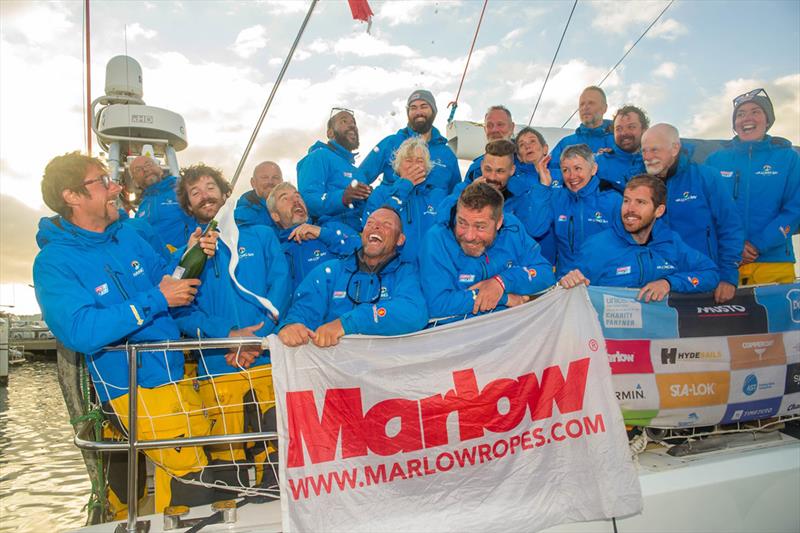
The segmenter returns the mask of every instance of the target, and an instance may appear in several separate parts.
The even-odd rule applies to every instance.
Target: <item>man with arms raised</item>
[[[480,181],[468,185],[459,197],[453,220],[446,224],[437,224],[426,234],[420,254],[420,269],[425,297],[430,315],[442,319],[441,323],[463,319],[494,310],[519,305],[528,301],[530,296],[545,289],[554,283],[552,267],[541,255],[539,246],[526,232],[517,218],[510,214],[503,214],[503,195],[489,184]]]
[[[256,350],[203,349],[199,354],[198,369],[201,396],[214,424],[212,434],[239,433],[245,430],[264,431],[274,428],[274,400],[269,353]],[[176,319],[183,333],[190,337],[210,338],[266,336],[276,331],[277,317],[253,296],[242,291],[236,286],[229,273],[231,249],[220,241],[217,254],[208,261],[200,277],[202,282],[193,305],[175,310]],[[240,226],[237,246],[238,264],[235,271],[238,282],[249,291],[268,299],[280,313],[284,312],[289,300],[288,268],[273,231],[262,225]],[[230,195],[231,189],[219,170],[203,164],[197,164],[182,170],[177,193],[181,207],[201,225],[206,225],[214,219]],[[246,455],[244,443],[209,446],[212,465],[226,465],[231,462],[245,462]],[[231,486],[238,486],[247,478],[245,470],[239,471],[237,467],[217,466],[218,477]],[[257,466],[257,481],[261,481],[260,465],[265,459],[267,445],[261,445],[254,453]],[[265,483],[268,487],[276,483],[273,470],[268,470]]]
[[[276,163],[271,161],[265,161],[258,164],[254,169],[250,182],[252,189],[244,193],[237,202],[234,217],[237,225],[242,226],[256,224],[261,224],[277,231],[273,220],[267,208],[266,201],[273,189],[283,181],[282,171]]]
[[[713,290],[717,285],[719,277],[714,262],[693,248],[685,244],[678,234],[668,228],[661,218],[665,214],[666,188],[661,180],[646,175],[631,178],[624,191],[624,198],[620,213],[615,216],[610,228],[589,238],[585,243],[578,262],[578,268],[566,274],[559,283],[567,289],[580,284],[640,288],[637,298],[646,302],[660,301],[672,291],[684,293],[699,293]]]
[[[195,227],[192,220],[181,210],[177,201],[175,189],[177,180],[176,176],[166,176],[156,160],[146,156],[138,156],[129,165],[130,172],[135,184],[142,192],[142,199],[137,209],[136,217],[146,219],[171,251],[184,245]]]
[[[644,111],[635,106],[627,105],[617,111],[613,120],[614,146],[607,149],[602,149],[595,159],[598,166],[597,175],[601,180],[611,183],[617,190],[622,191],[630,178],[645,172],[645,167],[641,153],[641,140],[643,133],[649,128],[649,119]]]
[[[611,130],[613,122],[603,118],[608,108],[606,96],[603,90],[596,86],[589,86],[584,89],[580,96],[578,113],[582,124],[576,129],[574,134],[562,138],[551,152],[552,158],[550,162],[551,168],[558,168],[562,150],[569,146],[579,144],[585,144],[589,146],[593,153],[597,153],[604,148],[613,148],[614,138]]]
[[[789,283],[795,280],[792,236],[800,224],[800,157],[787,139],[766,135],[775,120],[772,103],[764,89],[757,89],[734,98],[733,126],[736,137],[707,159],[706,164],[719,169],[722,181],[733,197],[745,228],[745,243],[739,270],[739,280],[741,284]]]
[[[744,246],[744,232],[738,212],[731,196],[722,183],[717,169],[692,162],[682,149],[678,131],[675,127],[668,124],[657,124],[646,131],[642,138],[642,153],[648,175],[660,178],[665,182],[667,193],[665,221],[686,243],[710,258],[717,264],[721,281],[714,291],[715,302],[722,303],[733,299],[738,281],[738,266]]]
[[[325,222],[331,219],[345,224],[357,231],[361,228],[361,219],[365,202],[372,190],[361,171],[354,166],[354,151],[359,145],[359,135],[353,111],[334,107],[327,124],[327,143],[319,141],[310,147],[308,153],[297,165],[298,188],[308,207],[313,222]]]
[[[291,307],[283,321],[279,334],[281,341],[288,346],[298,346],[312,341],[316,346],[326,347],[338,344],[340,338],[345,334],[398,335],[420,330],[426,325],[428,317],[415,264],[402,261],[396,248],[404,242],[400,217],[390,208],[377,209],[368,219],[361,234],[362,248],[347,258],[325,262],[314,269],[303,281],[295,292]]]
[[[119,223],[118,196],[122,187],[109,179],[107,169],[99,160],[75,152],[53,158],[47,166],[41,183],[44,202],[60,215],[40,220],[37,242],[41,249],[34,262],[33,275],[37,298],[45,320],[56,337],[69,349],[83,353],[99,400],[113,427],[123,431],[129,426],[128,391],[129,366],[125,350],[104,351],[105,346],[178,340],[181,334],[168,309],[191,303],[201,282],[195,279],[177,281],[166,274],[172,269],[129,225]],[[194,390],[177,383],[184,377],[184,358],[181,350],[139,353],[137,434],[139,439],[160,439],[209,435],[211,423],[203,416],[190,416],[178,406],[201,404]],[[212,489],[182,483],[174,477],[198,481],[207,462],[203,448],[185,446],[177,448],[153,449],[145,452],[158,466],[155,477],[156,490],[155,510],[160,513],[167,505],[197,505],[213,501],[217,497]],[[203,238],[201,246],[212,255],[216,237]],[[204,474],[203,480],[213,483],[213,477]],[[112,489],[119,495],[122,487]],[[200,233],[195,233],[191,245]]]
[[[271,217],[278,229],[278,240],[289,265],[290,277],[289,292],[293,292],[308,273],[320,263],[336,258],[346,257],[355,251],[361,243],[357,232],[348,226],[334,221],[330,221],[321,225],[310,224],[305,202],[293,185],[289,183],[282,183],[275,187],[267,200],[267,204]]]
[[[418,136],[426,142],[430,155],[432,167],[426,180],[431,186],[441,189],[448,193],[461,181],[461,175],[456,156],[448,145],[447,141],[433,125],[437,112],[437,106],[431,91],[420,89],[412,92],[407,101],[407,109],[408,126],[380,141],[367,156],[359,167],[368,181],[372,182],[382,173],[382,184],[392,185],[398,178],[392,165],[398,147],[407,139]]]

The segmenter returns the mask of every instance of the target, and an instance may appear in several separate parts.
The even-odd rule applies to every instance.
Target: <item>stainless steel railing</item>
[[[80,449],[97,452],[128,451],[127,491],[128,518],[125,528],[120,523],[115,532],[137,533],[138,455],[139,450],[184,446],[197,446],[209,444],[225,444],[261,440],[278,440],[277,432],[241,433],[237,434],[169,439],[140,440],[137,436],[138,379],[136,362],[140,352],[199,349],[259,347],[263,350],[268,349],[268,339],[264,337],[242,337],[238,338],[168,341],[155,343],[131,344],[106,348],[106,352],[124,350],[128,355],[129,374],[128,441],[95,441],[87,439],[85,434],[88,430],[88,425],[76,434],[74,441],[76,446]]]

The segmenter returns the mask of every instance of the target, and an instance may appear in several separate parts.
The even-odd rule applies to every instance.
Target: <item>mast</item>
[[[90,0],[84,0],[84,7],[85,29],[85,54],[86,76],[86,125],[87,153],[90,158],[92,155],[92,123],[93,119],[92,115],[91,80],[91,59],[90,36]]]

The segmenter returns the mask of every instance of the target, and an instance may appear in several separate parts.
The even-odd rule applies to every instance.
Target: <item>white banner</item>
[[[562,523],[623,516],[641,511],[641,493],[636,470],[630,458],[622,417],[615,398],[601,329],[585,288],[553,291],[529,305],[401,337],[346,337],[335,347],[321,350],[311,345],[291,350],[271,336],[273,374],[278,410],[281,488],[284,531],[535,531]]]

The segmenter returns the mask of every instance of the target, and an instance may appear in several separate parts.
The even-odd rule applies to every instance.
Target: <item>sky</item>
[[[275,80],[309,6],[310,0],[226,2],[208,1],[91,1],[91,98],[103,95],[105,66],[111,57],[127,53],[142,65],[145,103],[182,114],[190,146],[177,154],[182,165],[205,161],[232,177]],[[324,0],[317,5],[246,164],[237,194],[243,190],[254,165],[265,159],[277,160],[289,181],[296,181],[295,165],[315,140],[322,139],[331,106],[355,109],[364,154],[383,137],[405,126],[405,100],[416,87],[433,91],[440,109],[435,124],[444,134],[448,112],[446,105],[455,97],[483,2],[479,1],[369,1],[375,14],[370,34],[365,24],[352,20],[346,1]],[[731,138],[731,100],[735,95],[763,86],[774,102],[777,120],[770,133],[800,144],[800,3],[794,0],[676,1],[604,84],[611,111],[629,102],[644,108],[653,122],[672,122],[685,137]],[[31,265],[38,250],[34,240],[39,218],[53,214],[42,204],[39,185],[44,167],[52,157],[74,150],[86,151],[83,14],[83,1],[20,2],[0,0],[0,308],[24,315],[37,310],[31,287]],[[490,0],[459,100],[455,119],[481,121],[485,108],[498,103],[508,106],[518,124],[529,120],[572,5],[570,1]],[[561,126],[574,110],[582,88],[600,81],[669,1],[583,1],[579,1],[533,122],[534,126]],[[566,127],[578,127],[576,117]]]

